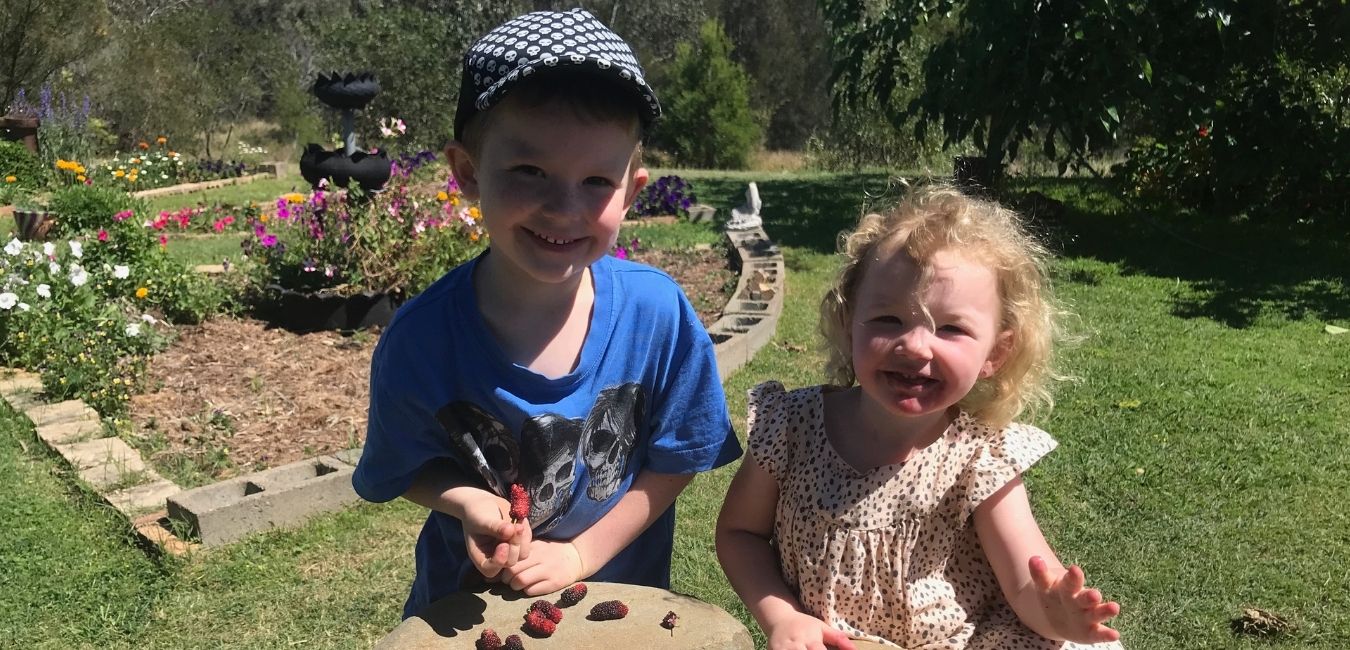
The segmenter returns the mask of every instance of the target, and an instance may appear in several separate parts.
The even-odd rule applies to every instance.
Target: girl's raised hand
[[[856,650],[846,633],[829,626],[819,619],[799,612],[777,622],[770,630],[766,630],[768,637],[768,650],[824,650],[831,648],[838,650]]]
[[[1033,556],[1027,562],[1042,607],[1049,622],[1064,640],[1088,644],[1119,640],[1119,632],[1104,625],[1104,622],[1118,615],[1120,607],[1117,602],[1104,602],[1101,593],[1096,589],[1085,588],[1085,577],[1082,569],[1075,565],[1063,570],[1052,571],[1041,556]]]

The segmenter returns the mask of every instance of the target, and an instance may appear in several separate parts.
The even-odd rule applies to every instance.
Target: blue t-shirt
[[[403,495],[426,462],[446,458],[484,487],[504,497],[511,483],[522,483],[530,493],[533,535],[545,539],[570,539],[593,525],[617,503],[641,469],[674,475],[701,472],[735,461],[742,449],[732,429],[717,371],[712,341],[674,280],[656,269],[606,256],[591,266],[595,295],[591,321],[575,371],[552,380],[507,360],[479,313],[472,277],[481,256],[457,267],[402,307],[383,334],[372,359],[368,428],[364,450],[352,481],[359,496],[378,503]],[[460,520],[433,510],[423,528],[416,549],[416,577],[404,611],[405,618],[481,577],[466,556]],[[668,587],[673,540],[674,507],[589,579]]]

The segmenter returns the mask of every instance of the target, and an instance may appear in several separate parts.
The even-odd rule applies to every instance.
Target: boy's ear
[[[464,197],[471,201],[478,200],[480,195],[475,163],[473,157],[463,143],[456,141],[451,141],[446,145],[445,154],[452,173]]]
[[[1012,330],[1005,330],[998,334],[996,342],[980,372],[980,378],[988,378],[993,376],[1007,360],[1012,348],[1014,340],[1014,334]]]
[[[640,166],[633,171],[629,182],[629,186],[624,201],[624,207],[625,213],[631,208],[635,201],[637,196],[649,181],[650,176],[649,171],[644,167]]]

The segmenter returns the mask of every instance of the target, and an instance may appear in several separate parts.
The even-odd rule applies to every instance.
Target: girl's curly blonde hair
[[[951,187],[936,185],[915,189],[893,209],[884,214],[866,214],[853,232],[840,235],[840,248],[845,260],[836,282],[821,302],[820,327],[825,339],[828,356],[827,371],[833,384],[850,387],[856,380],[851,354],[851,326],[855,295],[870,261],[876,258],[882,244],[889,242],[887,252],[908,254],[919,266],[927,266],[936,252],[950,249],[995,271],[1002,307],[1001,329],[1012,332],[1010,348],[1002,365],[992,377],[981,379],[958,405],[991,427],[1004,427],[1024,411],[1049,410],[1053,405],[1049,382],[1062,378],[1052,370],[1053,342],[1060,337],[1061,310],[1054,299],[1048,273],[1049,251],[1026,231],[1018,214],[995,203],[970,197]]]

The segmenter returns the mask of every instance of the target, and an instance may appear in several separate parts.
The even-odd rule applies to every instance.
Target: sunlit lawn
[[[1056,410],[1041,423],[1062,445],[1028,475],[1029,487],[1041,525],[1064,559],[1083,563],[1092,581],[1124,606],[1119,626],[1130,649],[1268,647],[1271,642],[1233,634],[1229,621],[1250,605],[1288,617],[1297,626],[1273,647],[1342,649],[1350,646],[1350,458],[1345,442],[1350,426],[1350,335],[1327,334],[1326,323],[1350,328],[1350,299],[1340,238],[1242,228],[1187,216],[1137,210],[1119,203],[1108,188],[1088,181],[1048,181],[1014,184],[1014,193],[1035,189],[1069,203],[1064,219],[1045,228],[1063,254],[1055,269],[1059,292],[1079,315],[1073,326],[1084,340],[1065,354],[1066,369],[1078,379],[1061,387]],[[411,573],[412,547],[423,515],[411,504],[365,505],[319,519],[302,530],[265,535],[185,562],[152,560],[130,543],[124,522],[88,497],[16,417],[0,410],[0,591],[0,647],[367,647],[396,624]],[[884,174],[726,174],[686,173],[723,219],[743,198],[746,180],[758,180],[769,234],[783,247],[788,269],[785,311],[775,340],[727,383],[731,414],[742,431],[746,388],[771,377],[791,386],[820,382],[814,308],[832,273],[834,236],[859,216],[864,196],[885,197],[890,186]],[[702,476],[681,499],[674,587],[726,607],[752,625],[717,569],[712,547],[712,521],[734,467]],[[670,243],[705,241],[706,233],[673,231]]]

